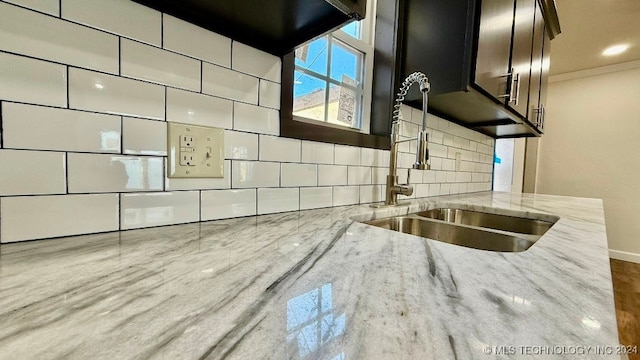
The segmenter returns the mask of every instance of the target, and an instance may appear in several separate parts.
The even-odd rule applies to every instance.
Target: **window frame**
[[[374,66],[375,12],[376,0],[369,0],[367,6],[367,17],[360,30],[362,39],[357,39],[339,30],[330,33],[334,38],[356,49],[364,54],[364,62],[363,75],[365,83],[363,87],[361,129],[357,129],[328,123],[322,123],[315,120],[307,120],[293,116],[293,93],[295,70],[295,50],[283,56],[282,61],[281,106],[280,136],[285,137],[338,144],[383,149],[390,149],[389,131],[379,131],[389,126],[375,126],[371,123],[372,97],[374,85]]]

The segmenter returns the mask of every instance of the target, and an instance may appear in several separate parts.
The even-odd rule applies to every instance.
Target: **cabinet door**
[[[531,79],[529,93],[529,102],[528,111],[526,114],[527,119],[536,127],[541,120],[542,112],[540,102],[541,83],[542,79],[543,57],[543,44],[545,28],[540,6],[536,6],[535,13],[535,21],[532,52],[531,69]]]
[[[510,86],[515,87],[509,89],[510,95],[505,104],[524,118],[527,114],[532,66],[532,46],[534,27],[534,17],[537,0],[516,0],[516,4],[513,31],[512,55],[510,65],[511,73]]]
[[[503,103],[507,89],[509,66],[509,61],[514,10],[514,0],[492,0],[490,1],[482,1],[480,21],[478,35],[478,41],[474,83],[497,100]]]
[[[543,31],[543,45],[542,68],[541,76],[540,93],[539,101],[541,112],[539,128],[542,132],[544,125],[546,110],[547,90],[548,86],[550,63],[550,48],[551,46],[550,41],[551,41],[547,31]]]

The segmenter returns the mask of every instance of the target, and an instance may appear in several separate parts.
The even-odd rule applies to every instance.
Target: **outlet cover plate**
[[[217,128],[192,125],[170,122],[168,122],[168,157],[167,176],[170,178],[224,178],[224,130]]]

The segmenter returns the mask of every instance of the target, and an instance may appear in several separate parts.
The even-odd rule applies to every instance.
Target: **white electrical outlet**
[[[455,171],[460,171],[461,169],[461,154],[460,152],[456,152],[455,155]]]
[[[224,177],[224,129],[191,125],[169,122],[168,125],[168,161],[167,176],[171,178],[220,178]]]

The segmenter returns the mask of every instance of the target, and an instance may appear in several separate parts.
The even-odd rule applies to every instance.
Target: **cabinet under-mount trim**
[[[353,20],[360,20],[366,16],[366,0],[231,0],[134,0],[134,1],[194,24],[274,55],[282,56],[292,51],[299,45]]]

